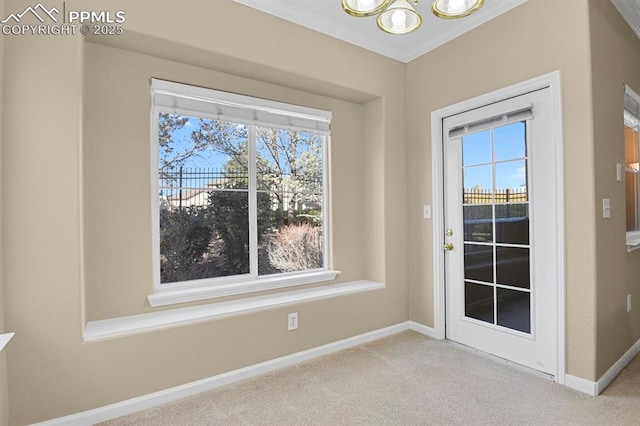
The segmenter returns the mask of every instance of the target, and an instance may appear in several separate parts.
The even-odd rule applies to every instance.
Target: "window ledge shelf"
[[[288,305],[344,295],[385,288],[385,284],[365,280],[331,285],[325,285],[312,288],[222,302],[144,314],[87,322],[84,333],[84,341],[89,342],[153,331],[160,329],[196,323],[275,308]]]
[[[627,252],[631,252],[640,249],[640,231],[634,231],[630,232],[627,232],[626,237]]]
[[[640,242],[636,242],[630,243],[632,242],[627,242],[627,252],[632,252],[640,249]]]
[[[331,270],[327,271],[318,271],[286,275],[270,276],[251,280],[206,286],[160,291],[146,297],[152,307],[166,306],[169,305],[237,295],[277,289],[308,284],[318,283],[335,279],[340,272]]]

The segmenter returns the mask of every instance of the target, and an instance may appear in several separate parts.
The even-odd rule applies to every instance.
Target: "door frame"
[[[444,175],[443,152],[444,135],[443,126],[445,118],[544,88],[549,89],[552,112],[552,134],[555,142],[554,163],[551,167],[555,177],[555,193],[557,208],[555,220],[558,231],[554,237],[559,256],[556,267],[557,291],[557,368],[555,376],[556,383],[565,384],[565,362],[565,256],[564,169],[561,85],[561,74],[559,70],[526,81],[436,110],[431,113],[432,181],[433,234],[434,238],[433,261],[434,320],[435,338],[446,339],[445,260],[445,252],[441,249],[444,244]]]

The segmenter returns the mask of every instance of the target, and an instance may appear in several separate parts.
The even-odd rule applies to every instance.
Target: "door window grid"
[[[463,192],[465,267],[465,316],[499,327],[503,327],[530,334],[531,330],[531,301],[530,276],[529,205],[527,167],[528,159],[526,145],[526,122],[523,121],[463,137]],[[512,207],[526,218],[526,238],[516,242],[503,241],[504,237],[499,236],[498,219],[504,222],[515,221],[509,211]],[[526,287],[504,282],[503,267],[515,260],[506,258],[502,259],[500,252],[509,251],[515,252],[528,251],[515,265],[516,274],[525,275]],[[486,251],[479,257],[486,262],[490,256],[491,269],[489,279],[475,279],[467,266],[467,261],[473,260],[466,253],[479,250]],[[503,186],[498,172],[501,167],[506,169],[516,164],[520,165],[524,185],[514,192],[510,189],[499,190]],[[496,141],[496,133],[508,128],[519,131],[522,138],[522,152],[518,153],[500,152],[508,149]],[[510,298],[515,300],[514,304],[528,313],[526,320],[517,322],[501,319],[501,313],[514,306],[502,302]],[[487,303],[487,297],[491,294],[490,311],[479,314],[472,312],[473,303]],[[476,172],[489,169],[491,177],[488,190],[482,188],[482,173]],[[468,219],[466,213],[472,210],[484,210],[481,219]],[[472,152],[474,140],[485,146],[484,153]],[[473,302],[473,289],[479,297]],[[508,231],[509,226],[503,224],[504,232]],[[471,229],[479,230],[480,238],[475,233]],[[487,251],[481,247],[489,248],[491,252],[489,257]],[[506,211],[505,213],[498,214],[498,209]],[[472,179],[464,179],[470,175]]]

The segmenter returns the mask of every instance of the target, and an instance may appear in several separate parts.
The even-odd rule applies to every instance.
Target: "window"
[[[631,88],[625,85],[624,106],[624,118],[625,166],[626,219],[627,245],[629,250],[640,248],[640,159],[639,153],[640,143],[639,135],[640,115],[640,96],[635,93]]]
[[[152,113],[154,249],[155,291],[200,288],[208,289],[191,300],[251,292],[332,279],[338,274],[329,270],[327,230],[327,143],[331,116],[328,112],[153,79],[152,84],[153,109]]]

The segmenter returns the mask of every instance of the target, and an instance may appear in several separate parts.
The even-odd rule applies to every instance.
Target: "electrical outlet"
[[[289,313],[288,316],[288,331],[290,331],[298,329],[298,313],[296,312],[294,313]]]
[[[627,295],[627,312],[631,312],[632,305],[631,294]]]

